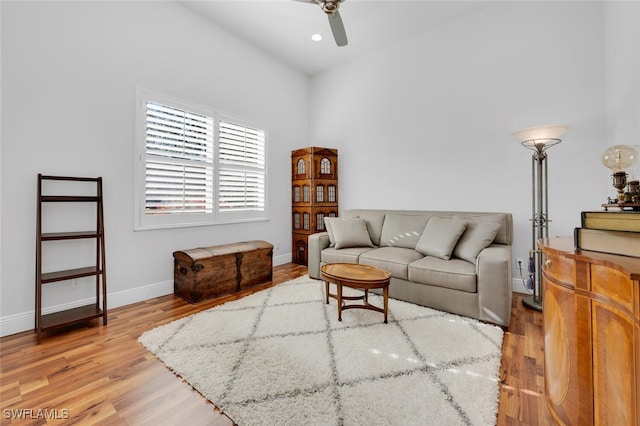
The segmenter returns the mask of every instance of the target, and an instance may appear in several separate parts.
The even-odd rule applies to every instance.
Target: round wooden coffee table
[[[371,266],[355,264],[342,263],[324,264],[321,269],[321,275],[325,282],[326,302],[329,305],[329,297],[337,299],[338,307],[338,320],[341,321],[342,310],[351,309],[366,309],[384,313],[384,323],[387,323],[388,303],[388,292],[391,274],[385,270]],[[384,308],[377,307],[368,303],[368,289],[383,289]],[[360,296],[342,296],[343,286],[364,290],[364,295]],[[337,290],[337,294],[331,294],[329,291],[329,283],[336,283]],[[364,304],[343,304],[345,300],[362,300]]]

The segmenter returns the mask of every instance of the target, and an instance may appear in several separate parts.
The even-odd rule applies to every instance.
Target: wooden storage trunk
[[[237,292],[271,280],[272,276],[272,262],[273,246],[265,241],[251,241],[224,245],[190,249],[174,252],[174,293],[192,303]]]

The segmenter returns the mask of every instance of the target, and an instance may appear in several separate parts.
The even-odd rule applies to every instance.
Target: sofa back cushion
[[[380,247],[397,247],[414,249],[424,230],[429,219],[429,216],[423,215],[410,215],[391,212],[386,214],[381,234]]]
[[[456,216],[458,219],[476,222],[483,221],[501,224],[493,243],[511,245],[513,242],[513,221],[511,213],[501,212],[447,211],[398,210],[370,209],[354,209],[344,211],[342,217],[363,217],[367,222],[368,229],[371,222],[366,217],[382,217],[386,220],[385,214],[389,215],[393,214],[408,215],[414,216],[419,215],[425,216],[427,221],[431,217],[435,216],[442,217],[452,217]],[[381,240],[379,245],[370,229],[370,233],[373,243],[380,246],[385,245]],[[382,229],[383,225],[381,223],[380,228],[380,235],[382,235]]]

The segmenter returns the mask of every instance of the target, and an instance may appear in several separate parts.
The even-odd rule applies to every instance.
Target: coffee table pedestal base
[[[326,303],[329,304],[329,298],[333,298],[337,300],[338,306],[338,320],[342,322],[342,311],[349,309],[365,309],[379,312],[384,314],[384,323],[388,323],[388,295],[390,279],[390,273],[381,269],[363,265],[351,264],[327,264],[322,267],[322,276],[325,281],[325,287]],[[372,305],[368,302],[368,293],[369,289],[383,289],[383,308]],[[343,287],[346,287],[363,290],[364,294],[361,296],[343,296]],[[330,293],[329,288],[329,283],[334,283],[337,288],[337,294]],[[363,304],[347,304],[344,302],[351,300],[361,300]]]

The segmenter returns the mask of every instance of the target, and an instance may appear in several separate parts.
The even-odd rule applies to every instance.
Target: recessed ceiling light
[[[322,40],[322,35],[317,33],[311,36],[311,39],[314,41],[318,41]]]

